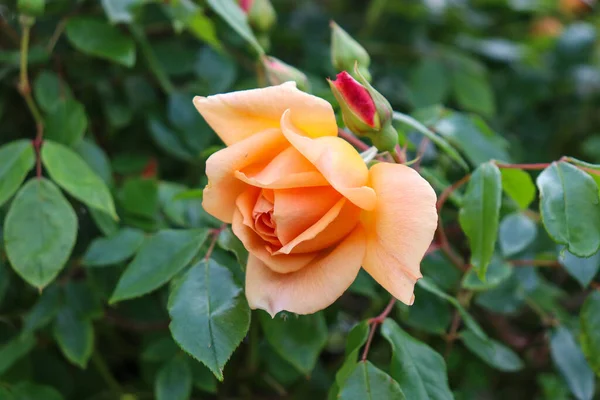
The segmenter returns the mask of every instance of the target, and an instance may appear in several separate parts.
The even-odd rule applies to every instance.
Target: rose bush
[[[246,272],[246,294],[250,307],[263,309],[273,315],[282,310],[303,314],[313,313],[332,304],[353,282],[361,266],[391,294],[406,304],[413,304],[415,282],[421,277],[420,262],[432,240],[437,223],[436,194],[430,185],[414,170],[404,165],[379,163],[368,169],[360,154],[349,144],[337,136],[338,130],[333,110],[327,101],[298,90],[293,82],[276,86],[205,97],[196,97],[193,104],[228,147],[212,155],[207,162],[206,171],[209,182],[204,190],[203,203],[205,210],[225,223],[229,223],[250,254]]]

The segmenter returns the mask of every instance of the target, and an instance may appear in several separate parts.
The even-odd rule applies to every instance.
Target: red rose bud
[[[248,14],[252,6],[253,0],[240,0],[239,3],[240,7],[244,12],[244,13]]]
[[[268,82],[272,85],[278,85],[288,81],[292,81],[296,82],[298,88],[306,92],[310,92],[310,86],[307,78],[305,74],[299,70],[274,57],[264,56],[262,60]]]
[[[358,81],[345,71],[338,74],[335,81],[328,80],[333,93],[340,105],[344,122],[347,128],[359,136],[367,136],[380,151],[392,151],[397,143],[398,137],[396,130],[392,127],[392,108],[388,101],[380,93],[376,91],[355,67],[355,73],[359,80]]]
[[[249,24],[260,32],[267,32],[275,23],[277,18],[276,13],[270,1],[271,0],[245,0],[245,3],[249,3],[249,7],[247,12]],[[241,1],[244,3],[244,0]]]
[[[355,64],[358,64],[358,68],[361,74],[370,82],[371,78],[368,68],[370,64],[370,59],[369,55],[365,49],[345,31],[333,21],[330,22],[331,32],[331,57],[334,68],[338,71],[354,71]]]

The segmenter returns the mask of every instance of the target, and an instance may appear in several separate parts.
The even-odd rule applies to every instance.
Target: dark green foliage
[[[600,398],[600,88],[600,16],[597,2],[584,0],[522,1],[271,0],[276,17],[261,21],[244,13],[239,2],[268,10],[268,0],[7,0],[0,2],[0,400],[284,399],[429,400],[594,400]],[[416,282],[414,305],[388,304],[389,295],[363,270],[348,291],[330,307],[311,316],[250,310],[244,291],[249,253],[230,228],[202,209],[207,159],[225,146],[194,108],[192,98],[267,86],[261,56],[274,56],[307,75],[313,94],[330,102],[343,129],[339,107],[325,80],[336,76],[330,55],[330,20],[334,20],[369,53],[373,87],[389,100],[403,156],[436,190],[440,228],[420,267],[424,277]]]

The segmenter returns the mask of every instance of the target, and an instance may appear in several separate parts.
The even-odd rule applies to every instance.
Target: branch
[[[389,302],[385,309],[376,317],[369,319],[368,322],[370,325],[370,330],[369,334],[362,356],[362,361],[366,361],[374,335],[378,325],[382,324],[385,319],[386,319],[393,309],[396,302],[396,298],[392,297]]]
[[[354,135],[352,133],[348,132],[344,129],[338,128],[338,136],[342,138],[361,151],[365,151],[369,149],[370,147]]]
[[[32,97],[31,92],[31,88],[28,76],[28,56],[30,37],[30,31],[34,21],[31,17],[21,16],[20,21],[23,34],[21,38],[20,55],[20,69],[18,90],[24,99],[36,124],[36,136],[33,142],[36,155],[36,177],[41,178],[41,161],[40,150],[43,139],[44,127],[44,123],[43,118]]]
[[[562,264],[555,260],[536,260],[530,259],[532,260],[508,260],[508,262],[517,267],[520,266],[530,266],[551,267],[555,267],[559,268],[562,267]]]

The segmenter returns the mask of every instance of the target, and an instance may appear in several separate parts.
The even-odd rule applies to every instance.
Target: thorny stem
[[[447,359],[451,352],[455,341],[457,337],[457,332],[460,325],[461,319],[460,313],[456,309],[454,312],[450,330],[446,337],[447,342],[445,351],[444,355],[446,359]]]
[[[362,361],[365,361],[367,358],[374,335],[378,325],[382,324],[385,319],[386,319],[393,309],[396,302],[396,298],[392,297],[384,310],[376,317],[369,319],[368,321],[370,325],[370,330],[369,334],[362,356]]]
[[[562,267],[562,264],[555,260],[508,260],[509,263],[516,267],[521,266],[530,266],[551,267]]]
[[[365,143],[351,133],[346,131],[343,129],[338,129],[338,136],[342,138],[358,149],[360,152],[365,151],[369,149],[370,147]]]
[[[20,51],[20,69],[18,89],[25,101],[36,123],[36,136],[32,143],[36,153],[36,177],[41,178],[41,163],[40,150],[43,139],[44,123],[43,118],[34,101],[31,94],[31,88],[28,77],[28,72],[27,68],[31,26],[33,25],[33,20],[29,17],[22,16],[21,21],[22,33]]]
[[[220,234],[227,226],[226,224],[222,224],[220,228],[218,228],[211,230],[211,232],[212,238],[208,249],[205,256],[205,261],[208,261],[210,258],[217,242]]]
[[[65,18],[61,20],[60,20],[55,29],[50,39],[46,48],[46,51],[50,54],[52,53],[60,37],[66,26],[68,20]]]

